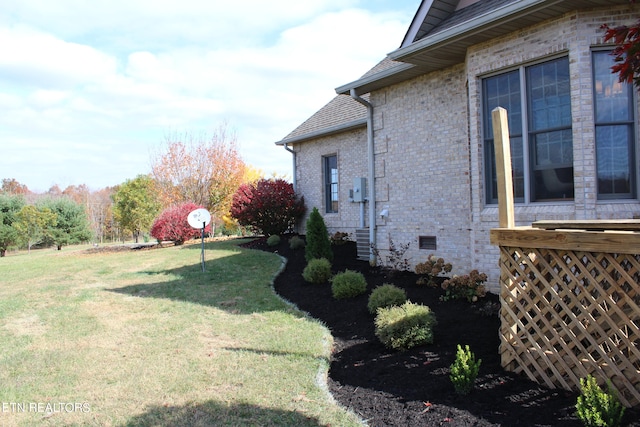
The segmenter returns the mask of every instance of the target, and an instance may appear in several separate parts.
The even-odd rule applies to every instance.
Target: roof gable
[[[388,59],[396,64],[394,69],[365,77],[337,88],[336,92],[345,94],[354,89],[359,95],[407,80],[419,75],[445,68],[464,62],[468,47],[559,16],[574,10],[598,7],[629,4],[628,0],[423,0],[413,20],[401,47],[387,55]]]

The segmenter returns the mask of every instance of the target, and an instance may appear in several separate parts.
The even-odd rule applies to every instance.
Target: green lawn
[[[361,425],[356,417],[334,404],[324,388],[332,337],[322,325],[288,306],[273,293],[270,284],[283,261],[275,254],[238,248],[239,240],[206,243],[206,272],[201,271],[199,244],[153,250],[99,253],[87,253],[87,247],[17,253],[0,259],[0,425],[193,426],[352,426]]]

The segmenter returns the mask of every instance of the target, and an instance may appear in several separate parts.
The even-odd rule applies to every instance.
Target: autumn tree
[[[61,250],[62,246],[90,241],[92,235],[84,205],[65,197],[60,198],[47,198],[39,201],[37,205],[40,209],[47,208],[56,215],[56,224],[52,226],[46,242],[56,245],[57,249]]]
[[[152,178],[147,175],[140,175],[132,180],[128,180],[118,188],[113,197],[114,201],[114,215],[115,219],[123,229],[132,233],[135,242],[138,243],[140,234],[144,231],[149,229],[152,224],[154,219],[160,210],[160,204],[156,195],[155,184]]]
[[[293,226],[304,214],[306,210],[303,197],[298,198],[295,193],[291,184],[281,179],[262,179],[255,182],[241,185],[233,197],[233,202],[231,208],[231,215],[238,220],[239,224],[245,226],[252,226],[268,236],[283,233]]]
[[[173,241],[177,246],[192,238],[199,236],[202,230],[197,230],[191,227],[188,222],[188,217],[189,213],[202,207],[192,202],[188,202],[183,204],[166,209],[157,217],[152,226],[150,234],[159,241]],[[205,233],[211,233],[211,223],[205,227]]]
[[[78,204],[84,204],[90,199],[91,191],[85,183],[80,185],[69,185],[63,190],[61,194],[66,197],[72,200]]]
[[[10,179],[6,178],[2,180],[2,185],[0,191],[1,193],[12,194],[27,194],[30,192],[27,186],[23,184],[21,184],[16,180],[12,178]]]
[[[229,211],[233,195],[242,182],[245,175],[245,164],[238,153],[236,136],[227,132],[226,126],[222,125],[210,138],[205,135],[195,136],[189,133],[181,135],[175,134],[166,137],[163,150],[152,159],[152,173],[158,185],[159,195],[163,206],[170,206],[188,202],[193,202],[208,209],[214,217],[220,217]]]
[[[25,204],[23,197],[19,195],[1,194],[0,192],[0,257],[4,257],[8,248],[17,244],[19,240],[19,233],[14,224],[17,220],[17,214]]]
[[[612,53],[615,63],[612,67],[612,72],[619,74],[619,81],[634,84],[640,90],[640,19],[634,25],[623,25],[612,28],[605,24],[601,27],[605,30],[604,42],[614,42],[615,47]]]
[[[57,218],[56,214],[46,207],[39,208],[33,205],[25,205],[16,215],[17,220],[14,225],[18,232],[21,240],[26,243],[29,252],[34,245],[51,238],[52,228],[57,224]]]

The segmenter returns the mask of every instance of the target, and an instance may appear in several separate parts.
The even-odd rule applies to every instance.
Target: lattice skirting
[[[500,246],[501,277],[501,344],[500,349],[502,365],[506,370],[524,374],[534,381],[552,388],[579,390],[580,379],[592,374],[602,386],[610,380],[621,400],[626,406],[640,405],[640,255],[586,252],[552,249],[536,249]]]

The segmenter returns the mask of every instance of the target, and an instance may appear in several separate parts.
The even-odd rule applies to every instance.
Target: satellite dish
[[[197,229],[201,229],[205,227],[209,224],[211,220],[211,216],[208,210],[203,208],[199,208],[189,213],[187,220],[191,227]]]

